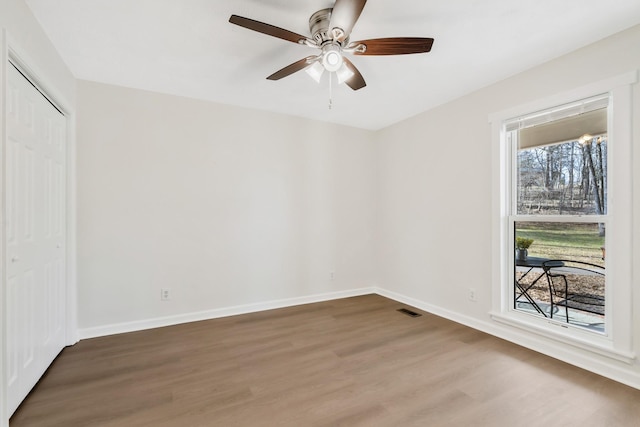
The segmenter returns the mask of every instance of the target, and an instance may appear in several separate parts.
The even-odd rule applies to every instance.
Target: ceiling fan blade
[[[349,44],[349,47],[355,47],[354,55],[397,55],[429,52],[431,50],[434,40],[433,38],[403,37],[397,37],[393,38],[386,38],[363,40],[355,42]],[[357,47],[360,45],[366,46],[366,50],[362,51]]]
[[[229,20],[230,23],[255,31],[285,40],[295,43],[300,43],[301,39],[306,41],[307,37],[275,26],[251,19],[235,15],[232,15]]]
[[[334,40],[341,42],[345,40],[349,36],[363,9],[366,3],[366,0],[336,0],[335,4],[332,11],[329,28],[333,33],[334,28],[341,30],[334,34]]]
[[[355,91],[360,89],[366,86],[366,83],[363,77],[359,71],[349,59],[343,56],[343,60],[346,65],[348,69],[354,73],[352,77],[345,81],[348,86]]]
[[[266,78],[272,80],[279,80],[290,75],[294,73],[302,70],[310,65],[313,61],[319,57],[316,56],[309,56],[293,63],[283,68]]]

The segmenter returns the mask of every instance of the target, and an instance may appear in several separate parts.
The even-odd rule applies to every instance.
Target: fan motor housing
[[[310,32],[314,41],[320,46],[321,46],[329,42],[333,42],[333,38],[330,34],[329,27],[333,8],[326,8],[328,9],[323,9],[316,12],[310,17],[309,24]],[[341,45],[345,45],[349,42],[346,38]]]

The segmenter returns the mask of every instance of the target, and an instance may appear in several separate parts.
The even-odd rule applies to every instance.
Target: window
[[[494,282],[491,316],[494,320],[528,333],[539,335],[629,363],[636,357],[632,352],[631,279],[631,237],[632,192],[631,163],[631,84],[637,80],[634,72],[495,114],[490,117],[493,131],[493,195],[494,205],[492,267]]]
[[[607,177],[608,141],[607,124],[609,96],[607,94],[505,121],[505,135],[511,157],[511,184],[513,197],[510,204],[509,221],[513,233],[514,273],[513,309],[558,322],[567,327],[578,327],[598,333],[607,333],[607,292],[605,266],[607,215]]]

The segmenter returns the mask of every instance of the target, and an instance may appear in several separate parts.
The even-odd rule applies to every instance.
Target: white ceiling
[[[302,71],[279,81],[267,81],[266,77],[280,68],[317,51],[227,23],[231,13],[261,21],[305,35],[309,34],[308,19],[315,10],[333,6],[330,0],[25,0],[76,78],[149,90],[310,118],[368,129],[379,129],[640,23],[640,0],[369,0],[352,33],[351,40],[399,36],[434,37],[432,52],[426,54],[382,57],[362,56],[351,58],[367,81],[367,87],[355,92],[343,85],[333,87],[333,109],[328,110],[329,88],[326,74],[319,85]]]

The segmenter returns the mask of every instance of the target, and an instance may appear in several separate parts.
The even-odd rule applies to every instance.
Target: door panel
[[[64,346],[65,339],[66,263],[65,257],[66,213],[66,167],[65,162],[66,120],[28,80],[9,63],[8,70],[7,124],[8,141],[6,149],[5,180],[6,224],[7,342],[8,414],[12,414]]]

